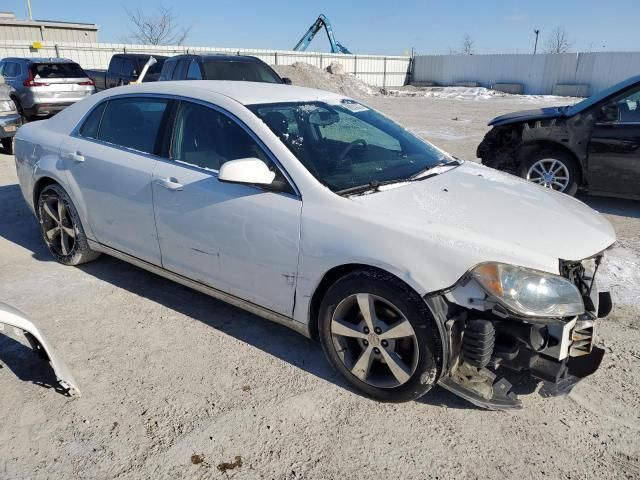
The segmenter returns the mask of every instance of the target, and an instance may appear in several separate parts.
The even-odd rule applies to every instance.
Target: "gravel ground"
[[[51,381],[50,374],[21,343],[0,335],[0,419],[0,479],[47,478],[277,478],[367,478],[371,477],[461,479],[490,478],[640,478],[640,304],[638,278],[640,251],[640,202],[584,197],[586,202],[603,212],[614,225],[621,241],[606,278],[619,289],[617,308],[601,326],[599,343],[608,351],[601,369],[563,398],[543,398],[536,393],[537,386],[525,378],[513,378],[525,408],[516,412],[481,411],[438,387],[422,400],[398,405],[375,403],[356,394],[327,366],[319,345],[292,332],[107,256],[77,269],[53,263],[39,237],[38,227],[20,196],[12,157],[0,154],[0,299],[28,313],[43,329],[73,372],[84,396],[72,400],[40,385]],[[534,102],[524,97],[467,100],[370,96],[366,101],[459,157],[473,159],[487,120],[500,113],[545,104],[545,99]]]

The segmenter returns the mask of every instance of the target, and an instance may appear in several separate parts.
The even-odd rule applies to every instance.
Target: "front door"
[[[589,144],[588,165],[589,187],[591,191],[624,196],[640,196],[640,89],[636,88],[633,92],[627,92],[620,97],[601,107],[598,113],[600,116],[593,129]]]
[[[164,268],[284,315],[292,315],[297,274],[302,200],[292,193],[275,193],[251,186],[218,182],[217,173],[222,163],[233,159],[255,157],[276,168],[259,142],[232,118],[210,107],[190,102],[181,102],[177,112],[172,136],[171,161],[159,161],[154,173],[153,188],[156,221]]]
[[[96,241],[159,266],[161,262],[153,209],[151,181],[153,170],[157,162],[153,152],[157,152],[158,135],[169,101],[164,99],[136,97],[125,97],[108,101],[97,106],[81,126],[77,135],[68,137],[61,147],[61,157],[66,164],[69,183],[74,195],[79,198],[86,209],[88,219]]]

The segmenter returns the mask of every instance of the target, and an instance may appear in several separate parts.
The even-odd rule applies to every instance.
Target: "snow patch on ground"
[[[615,305],[622,305],[637,306],[640,302],[640,251],[624,241],[618,241],[615,247],[606,253],[605,258],[597,277],[600,290],[604,291],[610,290]]]
[[[557,102],[564,105],[575,103],[578,99],[574,97],[565,97],[549,95],[518,95],[510,94],[482,87],[417,87],[410,85],[395,89],[387,89],[386,93],[391,96],[408,97],[417,97],[436,98],[466,100],[485,100],[497,98],[504,98],[535,101],[543,101]]]

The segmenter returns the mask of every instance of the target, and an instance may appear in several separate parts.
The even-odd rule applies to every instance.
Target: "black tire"
[[[423,300],[408,286],[394,276],[376,270],[360,270],[347,275],[339,280],[329,288],[321,304],[319,314],[319,336],[324,351],[331,365],[346,378],[351,385],[368,397],[385,402],[403,402],[417,399],[427,393],[437,382],[441,374],[442,364],[442,352],[441,341],[435,321]],[[384,387],[371,385],[369,381],[364,381],[354,375],[340,357],[331,328],[333,315],[337,308],[356,294],[369,294],[392,304],[410,323],[416,337],[411,338],[413,352],[417,352],[417,361],[414,357],[415,369],[405,382],[396,386]],[[376,367],[381,373],[385,369],[392,373],[386,362],[381,362]],[[363,342],[359,339],[348,339],[348,341]],[[348,355],[342,349],[340,354]]]
[[[77,211],[68,195],[60,185],[52,184],[45,187],[39,195],[37,210],[43,239],[53,257],[61,264],[73,266],[92,261],[101,254],[90,249]],[[60,213],[59,201],[62,206],[62,228],[59,227],[60,223],[53,218]],[[57,229],[58,233],[50,237],[47,233]],[[63,232],[73,232],[73,235],[65,233]],[[63,244],[66,235],[66,242]]]
[[[9,138],[4,138],[0,139],[0,141],[4,150],[4,153],[8,155],[13,155],[14,151],[13,144],[13,137],[7,137]]]
[[[559,149],[547,148],[543,148],[532,152],[525,160],[520,163],[517,170],[518,176],[527,179],[530,169],[537,163],[546,159],[551,159],[561,163],[568,173],[568,180],[566,186],[561,189],[554,188],[554,190],[573,196],[577,193],[579,186],[581,176],[578,165],[574,157],[570,154]]]

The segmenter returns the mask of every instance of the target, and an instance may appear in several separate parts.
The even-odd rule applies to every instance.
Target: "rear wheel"
[[[58,262],[67,265],[78,265],[96,259],[100,254],[90,249],[77,212],[68,195],[60,185],[53,184],[44,188],[39,197],[38,206],[38,214],[41,226],[41,232],[45,243],[51,253]]]
[[[437,327],[426,305],[415,292],[395,277],[380,272],[364,270],[352,273],[337,281],[328,291],[320,307],[319,322],[320,338],[326,355],[331,364],[346,378],[349,383],[369,397],[386,402],[400,402],[416,399],[428,392],[438,380],[441,368],[441,348]]]
[[[580,174],[574,158],[569,154],[558,150],[548,149],[542,149],[534,152],[528,159],[521,163],[518,170],[519,176],[539,185],[573,196],[577,193]]]

